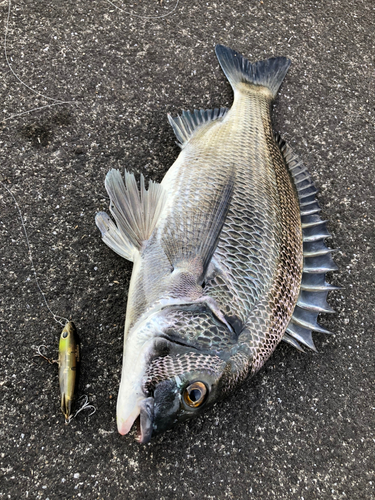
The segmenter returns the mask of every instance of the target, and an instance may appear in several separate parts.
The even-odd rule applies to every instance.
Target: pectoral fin
[[[216,189],[216,193],[212,198],[208,197],[201,204],[197,205],[188,212],[182,207],[170,215],[170,223],[166,225],[162,240],[163,249],[174,270],[192,270],[193,274],[200,272],[196,276],[198,284],[202,282],[211,259],[216,249],[221,232],[230,206],[234,185],[234,174],[230,170],[227,176]]]

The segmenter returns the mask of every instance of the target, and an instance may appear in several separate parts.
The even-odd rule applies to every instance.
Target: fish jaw
[[[118,432],[122,435],[127,434],[132,427],[134,422],[140,414],[142,401],[147,398],[142,389],[142,383],[146,370],[147,361],[152,351],[153,344],[152,340],[145,344],[136,357],[132,359],[127,349],[124,353],[122,373],[117,403],[117,422]]]
[[[117,425],[118,431],[120,435],[124,435],[128,434],[140,413],[140,408],[139,404],[135,404],[133,411],[129,414],[124,412],[123,406],[119,396],[118,400],[117,409]]]
[[[139,417],[138,433],[136,440],[141,444],[147,444],[151,439],[154,428],[154,397],[149,397],[140,400],[138,404],[135,406],[134,410],[129,416],[126,421],[120,422],[118,420],[118,430],[121,435],[127,434],[131,429],[135,421]]]
[[[149,397],[141,401],[140,408],[140,419],[139,432],[137,440],[140,444],[147,444],[151,439],[154,429],[154,397]]]
[[[127,335],[124,347],[122,373],[117,403],[117,422],[118,432],[122,435],[128,434],[136,419],[140,416],[144,429],[143,433],[151,436],[149,423],[145,423],[152,418],[151,404],[149,396],[143,389],[143,383],[150,360],[161,352],[165,346],[166,340],[159,337],[162,333],[158,318],[151,317],[142,322],[129,331]],[[148,420],[144,416],[148,415]]]

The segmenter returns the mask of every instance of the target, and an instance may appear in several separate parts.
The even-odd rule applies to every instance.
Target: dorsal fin
[[[178,144],[182,149],[194,134],[196,130],[216,120],[225,116],[229,109],[224,107],[218,108],[206,110],[201,109],[192,111],[182,111],[182,114],[174,118],[168,113],[168,119],[173,129],[178,141]]]
[[[303,250],[304,260],[302,280],[299,296],[290,322],[287,328],[284,340],[298,348],[302,345],[316,350],[312,339],[312,331],[330,333],[317,323],[319,313],[334,312],[327,303],[326,299],[329,291],[337,288],[325,282],[325,272],[338,270],[331,256],[332,250],[325,245],[324,239],[330,236],[325,223],[319,216],[320,208],[315,196],[316,192],[312,179],[303,163],[289,146],[282,140],[280,136],[276,134],[275,139],[284,157],[286,163],[293,178],[298,194],[300,204],[303,241]]]
[[[110,211],[116,223],[116,225],[105,212],[99,212],[96,216],[96,223],[101,232],[103,240],[109,247],[121,256],[130,261],[134,261],[134,253],[139,251],[143,242],[150,238],[165,203],[165,192],[160,184],[150,181],[146,191],[143,174],[140,178],[140,190],[138,190],[137,184],[134,174],[125,171],[125,184],[119,170],[113,169],[106,174],[105,186],[110,198]]]

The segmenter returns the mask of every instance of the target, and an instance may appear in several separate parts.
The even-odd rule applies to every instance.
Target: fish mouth
[[[137,435],[136,440],[141,444],[147,444],[151,439],[153,431],[154,411],[154,397],[148,397],[141,402],[140,407],[140,414],[137,420]]]
[[[140,413],[140,409],[138,405],[136,405],[136,406],[126,420],[121,420],[123,419],[117,421],[118,432],[122,435],[124,435],[128,434],[137,418],[139,417]]]
[[[147,444],[151,439],[153,431],[154,411],[154,397],[149,397],[140,401],[139,403],[129,416],[125,422],[118,423],[118,430],[121,435],[129,433],[134,423],[136,424],[136,430],[137,432],[136,441],[141,444]]]
[[[117,402],[117,424],[118,432],[122,435],[128,434],[137,418],[140,417],[140,427],[141,429],[140,440],[145,442],[149,440],[152,429],[153,412],[152,411],[153,405],[149,399],[150,394],[145,394],[142,384],[147,368],[149,359],[155,351],[155,339],[151,339],[145,343],[139,342],[127,347],[129,348],[124,351],[122,373]]]
[[[167,334],[151,340],[143,350],[137,361],[137,369],[124,370],[124,365],[117,403],[117,425],[118,431],[121,435],[125,435],[129,433],[135,423],[138,430],[136,440],[141,444],[147,444],[151,439],[154,428],[154,421],[155,417],[154,406],[154,394],[151,395],[144,392],[143,381],[146,374],[146,366],[153,357],[158,356],[163,357],[174,348],[180,348],[191,349],[194,347],[184,343],[176,341]]]

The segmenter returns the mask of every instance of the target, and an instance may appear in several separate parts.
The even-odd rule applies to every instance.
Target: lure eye
[[[207,388],[205,384],[201,382],[194,382],[186,388],[183,395],[184,401],[188,406],[192,408],[196,408],[200,406],[204,401],[206,397],[207,393]]]

